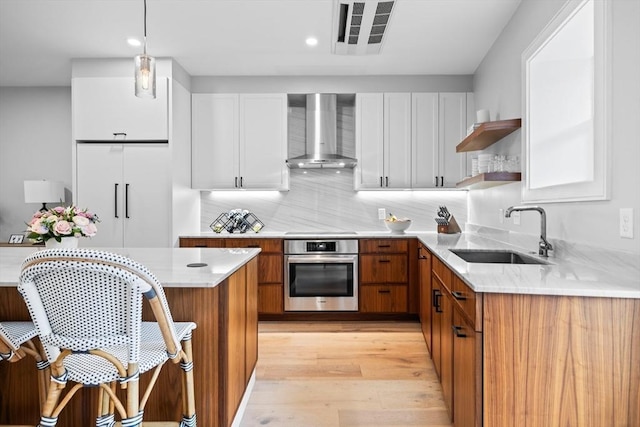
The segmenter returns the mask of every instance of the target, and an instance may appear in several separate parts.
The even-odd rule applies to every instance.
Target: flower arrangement
[[[97,231],[96,222],[100,222],[97,216],[86,209],[81,210],[74,206],[62,207],[64,206],[58,206],[45,211],[39,211],[35,213],[32,218],[27,224],[27,238],[40,242],[54,239],[59,243],[63,237],[92,237],[96,235]]]

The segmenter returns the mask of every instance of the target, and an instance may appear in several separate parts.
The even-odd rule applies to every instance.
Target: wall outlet
[[[511,213],[511,217],[513,220],[513,224],[516,225],[520,225],[521,223],[521,212],[517,211]]]
[[[384,208],[379,208],[378,211],[378,219],[383,220],[386,218],[386,209]]]
[[[633,208],[621,208],[620,210],[619,231],[620,237],[625,238],[633,238]]]
[[[504,209],[499,209],[499,223],[502,224],[504,223],[505,214],[504,213]]]

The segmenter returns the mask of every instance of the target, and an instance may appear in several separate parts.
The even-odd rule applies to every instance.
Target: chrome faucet
[[[546,214],[543,208],[538,206],[512,206],[507,209],[505,213],[505,218],[510,218],[512,212],[519,211],[538,211],[541,215],[541,231],[540,236],[539,249],[538,254],[544,257],[548,257],[548,251],[553,250],[552,245],[547,241],[546,236]]]

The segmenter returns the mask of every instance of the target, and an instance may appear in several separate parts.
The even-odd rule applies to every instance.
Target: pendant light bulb
[[[156,81],[155,58],[148,55],[146,47],[146,0],[144,0],[144,30],[143,53],[134,57],[135,71],[135,96],[142,98],[156,98]]]

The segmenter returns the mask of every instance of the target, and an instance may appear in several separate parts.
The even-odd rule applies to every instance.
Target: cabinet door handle
[[[388,176],[386,177],[385,178],[386,187],[389,187],[389,180]]]
[[[387,244],[383,245],[378,245],[378,248],[390,248],[391,246],[390,244]]]
[[[444,178],[442,175],[440,178],[441,179],[441,183],[440,186],[443,187],[444,187]]]
[[[256,244],[252,245],[247,245],[248,248],[259,248],[260,246]]]
[[[435,185],[436,187],[440,186],[438,184],[438,176],[435,176]]]
[[[391,293],[390,290],[386,289],[388,290],[378,290],[378,293],[383,294],[389,294]]]
[[[240,180],[240,186],[242,189],[243,185],[243,178],[241,175]]]
[[[389,263],[392,261],[388,260],[379,260],[379,263]]]
[[[238,177],[235,177],[234,180],[234,187],[237,188],[238,188]]]
[[[439,299],[442,295],[440,291],[436,289],[435,288],[432,292],[433,294],[432,303],[437,313],[441,313],[442,311],[440,305],[440,301]]]
[[[126,184],[125,185],[125,218],[129,219],[128,206],[129,186],[129,184],[128,183]]]
[[[126,135],[128,135],[124,132],[115,132],[113,133],[114,139],[114,140],[117,139],[118,136],[122,136],[124,140],[125,138],[126,140]]]
[[[452,291],[451,293],[453,297],[457,299],[458,300],[465,300],[467,299],[465,295],[463,293],[456,291]]]
[[[383,178],[384,177],[380,176],[380,187],[383,187]]]
[[[115,183],[114,186],[114,216],[116,219],[119,218],[118,213],[118,183]]]
[[[199,248],[205,248],[208,246],[205,244],[197,244],[195,245],[194,246],[194,247]]]
[[[452,324],[452,329],[455,336],[459,338],[463,338],[468,336],[465,333],[461,332],[463,328],[464,327],[453,325]]]

